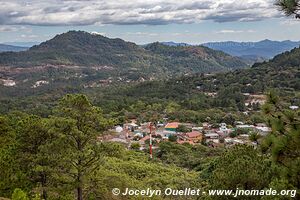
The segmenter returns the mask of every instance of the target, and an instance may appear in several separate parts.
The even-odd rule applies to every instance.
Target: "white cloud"
[[[250,30],[235,30],[229,29],[225,29],[223,30],[218,31],[215,33],[220,34],[229,34],[244,33],[254,33],[257,31],[253,30],[249,29]]]
[[[150,32],[127,32],[126,35],[142,36],[150,36],[150,37],[154,36],[158,36],[159,34],[158,33]]]
[[[31,34],[27,35],[29,34],[22,34],[21,37],[22,38],[30,39],[39,38],[39,36],[37,35]]]
[[[288,19],[283,21],[282,22],[281,20],[280,25],[288,26],[292,26],[299,25],[300,24],[300,20],[296,19]]]
[[[18,24],[41,25],[65,25],[118,24],[139,24],[154,25],[174,23],[196,23],[205,20],[212,20],[218,22],[245,21],[255,21],[280,16],[273,5],[273,0],[197,0],[129,0],[112,0],[108,1],[104,0],[29,0],[25,2],[22,0],[2,0],[0,6],[0,24],[14,25]]]

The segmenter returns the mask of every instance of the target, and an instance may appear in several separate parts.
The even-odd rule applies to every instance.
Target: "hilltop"
[[[187,47],[184,46],[172,47],[158,43],[149,44],[143,48],[133,43],[125,41],[121,39],[111,39],[103,36],[80,31],[69,31],[69,32],[58,35],[52,39],[32,47],[28,51],[20,52],[10,52],[0,53],[0,65],[4,66],[25,68],[39,66],[65,66],[98,67],[98,69],[107,68],[114,72],[113,76],[127,77],[130,76],[136,78],[163,77],[191,73],[201,73],[225,71],[246,67],[247,65],[239,59],[222,52],[213,50],[206,47],[199,46]]]

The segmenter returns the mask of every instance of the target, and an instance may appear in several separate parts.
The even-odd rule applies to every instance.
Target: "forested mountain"
[[[27,47],[23,47],[10,45],[4,44],[0,44],[0,52],[4,52],[9,51],[15,52],[24,51],[28,49]]]
[[[289,91],[300,91],[300,48],[296,48],[288,52],[286,52],[276,56],[270,61],[261,63],[254,64],[251,68],[245,69],[241,69],[225,73],[218,73],[214,75],[207,75],[201,74],[189,76],[184,76],[180,78],[165,80],[167,81],[159,81],[142,83],[136,86],[130,91],[131,95],[137,94],[138,95],[143,95],[148,94],[154,96],[159,96],[159,91],[163,94],[171,94],[174,96],[182,96],[186,95],[183,91],[199,90],[205,92],[216,92],[223,88],[230,87],[238,87],[243,93],[262,93],[271,88],[283,89]]]
[[[132,43],[124,41],[120,39],[112,39],[98,35],[80,31],[71,31],[57,36],[50,40],[35,46],[31,47],[28,51],[15,53],[11,52],[0,53],[0,65],[4,66],[23,67],[27,67],[52,65],[56,66],[60,65],[69,66],[94,67],[98,67],[100,71],[104,68],[114,72],[113,76],[121,76],[122,74],[131,75],[137,77],[164,77],[167,75],[176,75],[188,73],[225,71],[238,68],[242,68],[247,66],[244,62],[227,54],[204,47],[199,46],[193,47],[170,47],[156,43],[148,45],[144,48]]]
[[[257,94],[261,94],[265,93],[271,89],[275,89],[281,92],[284,97],[291,97],[288,101],[292,100],[295,105],[300,105],[299,93],[300,91],[300,48],[296,48],[291,51],[278,55],[268,62],[256,64],[252,67],[248,69],[242,69],[231,72],[224,73],[220,73],[213,75],[206,75],[202,74],[189,76],[161,81],[150,81],[130,86],[126,86],[107,90],[102,98],[112,100],[118,104],[122,104],[118,99],[126,97],[127,101],[129,100],[133,102],[139,100],[150,103],[158,102],[161,103],[171,101],[178,103],[178,105],[186,110],[190,109],[194,110],[216,108],[233,108],[242,111],[245,109],[244,103],[245,99],[244,93]],[[108,105],[109,101],[103,100],[103,105]],[[214,94],[215,98],[210,97],[208,94]],[[182,113],[178,117],[185,116]],[[188,117],[192,116],[191,112]],[[218,114],[214,113],[215,117]]]
[[[16,74],[21,72],[17,77],[20,81],[14,86],[0,86],[0,170],[0,196],[14,199],[29,199],[40,199],[39,194],[44,199],[74,199],[81,194],[86,199],[125,199],[110,192],[116,187],[123,191],[127,188],[156,188],[162,190],[169,187],[177,189],[196,188],[206,191],[213,189],[231,189],[242,188],[248,190],[269,188],[294,190],[299,187],[299,110],[291,111],[288,106],[286,99],[294,101],[293,105],[300,106],[300,59],[300,48],[295,48],[290,52],[284,53],[267,62],[256,64],[252,68],[214,74],[202,73],[167,79],[124,84],[124,82],[97,87],[88,87],[87,83],[100,79],[90,71],[84,71],[86,76],[82,77],[70,71],[78,68],[69,68],[63,69],[52,67],[40,73],[40,68],[29,69],[12,67]],[[238,121],[252,124],[257,123],[268,123],[273,132],[260,140],[256,149],[245,144],[226,148],[211,148],[201,144],[193,145],[161,141],[153,151],[153,159],[148,159],[148,145],[144,152],[131,148],[129,152],[123,145],[109,142],[100,142],[99,137],[105,136],[107,130],[124,123],[133,118],[141,122],[166,120],[193,123],[201,126],[203,122],[208,122],[214,126],[224,122],[231,126]],[[157,43],[145,46],[144,53],[153,57],[159,56],[170,62],[177,59],[181,66],[188,58],[197,59],[211,59],[208,48],[188,47],[170,47]],[[270,93],[267,104],[263,106],[264,115],[259,106],[248,109],[245,105],[245,93],[261,94],[271,88],[276,88],[281,92],[282,100]],[[261,200],[266,198],[260,196],[222,197],[213,199],[225,199]],[[51,44],[43,44],[28,51],[51,49]],[[133,44],[123,48],[128,50],[141,49]],[[211,196],[201,195],[200,199],[207,200],[212,199]],[[226,60],[226,54],[218,51],[219,56]],[[1,71],[0,78],[11,74]],[[159,196],[154,199],[168,199],[169,197]],[[32,85],[30,78],[39,81]],[[185,195],[174,199],[187,199]],[[189,199],[199,199],[198,196],[191,196]],[[28,70],[24,74],[21,69]]]

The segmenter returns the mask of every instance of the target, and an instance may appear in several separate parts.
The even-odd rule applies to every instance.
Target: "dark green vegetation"
[[[15,53],[11,52],[0,53],[0,65],[4,66],[25,67],[43,66],[50,65],[59,65],[61,69],[62,65],[73,66],[80,66],[85,68],[85,71],[93,71],[90,67],[98,67],[99,73],[105,72],[109,72],[106,78],[110,76],[117,77],[125,77],[132,80],[138,79],[141,77],[147,78],[154,77],[156,78],[161,77],[171,76],[175,73],[178,75],[187,73],[208,72],[225,71],[248,66],[240,60],[222,52],[213,50],[206,47],[199,46],[191,47],[171,47],[157,43],[151,44],[143,48],[133,43],[127,42],[120,39],[111,39],[98,35],[94,35],[86,32],[78,31],[72,31],[59,35],[48,41],[44,42],[39,45],[31,47],[28,51]]]
[[[300,7],[299,0],[276,0],[275,3],[275,4],[279,9],[280,10],[287,16],[295,16],[296,19],[300,19],[300,12],[299,14]]]
[[[122,145],[98,141],[97,137],[103,135],[105,130],[115,123],[115,119],[104,117],[100,108],[92,105],[84,95],[68,95],[61,99],[53,111],[53,115],[46,118],[19,112],[14,112],[0,116],[0,170],[0,196],[10,197],[14,200],[21,199],[95,199],[144,199],[144,197],[131,197],[113,196],[110,191],[116,187],[124,191],[126,187],[140,189],[150,188],[162,190],[169,187],[176,189],[199,188],[203,190],[216,189],[266,189],[271,187],[278,190],[285,189],[300,189],[299,153],[300,141],[300,112],[287,110],[277,97],[270,93],[268,102],[263,109],[266,118],[273,131],[263,142],[262,146],[258,149],[248,146],[236,146],[225,151],[221,149],[211,149],[205,146],[180,145],[169,142],[159,144],[159,148],[154,153],[154,159],[150,161],[144,152],[126,150]],[[265,199],[269,197],[254,196],[248,197],[243,196],[235,198],[230,196],[203,196],[192,197],[188,199]],[[169,197],[159,196],[152,199],[168,199]],[[187,197],[177,197],[171,199],[187,199]],[[278,199],[291,199],[288,195]]]
[[[144,197],[130,198],[112,195],[111,190],[116,187],[123,190],[128,187],[141,189],[150,188],[163,190],[168,187],[176,189],[192,188],[211,189],[272,189],[297,189],[299,196],[300,180],[299,162],[300,142],[300,111],[287,109],[291,105],[300,105],[299,85],[300,73],[300,49],[295,49],[290,52],[279,55],[269,62],[256,64],[251,68],[232,72],[209,75],[201,74],[165,80],[148,81],[140,83],[121,84],[117,83],[105,84],[98,88],[84,87],[90,82],[110,75],[110,69],[102,73],[95,73],[88,70],[83,73],[87,75],[79,79],[82,68],[51,67],[41,70],[25,67],[26,73],[8,72],[1,72],[1,78],[8,75],[17,76],[19,83],[14,87],[0,87],[1,116],[0,123],[0,196],[16,199],[40,199],[38,193],[44,199],[104,199],[145,199]],[[193,122],[197,124],[207,121],[212,123],[216,128],[221,121],[233,126],[238,119],[248,123],[266,122],[273,129],[272,133],[264,139],[260,138],[261,147],[255,149],[245,146],[238,146],[228,149],[211,149],[205,146],[180,145],[170,142],[166,143],[162,142],[154,152],[154,160],[149,160],[147,154],[137,150],[138,146],[132,145],[133,151],[128,151],[124,146],[113,143],[100,142],[97,137],[103,135],[106,130],[131,118],[137,118],[140,122],[162,120],[166,117],[183,122]],[[200,56],[198,49],[182,47],[168,47],[155,43],[146,47],[143,51],[149,55],[171,60],[178,58],[179,64],[191,55]],[[267,102],[260,113],[260,106],[256,105],[245,106],[246,95],[242,93],[263,94],[272,89],[278,90],[281,100],[271,92]],[[268,197],[214,197],[202,196],[197,199],[268,199]],[[46,79],[50,83],[31,89],[32,84],[41,79]],[[34,47],[29,52],[41,47],[37,53],[50,48],[47,43]],[[42,60],[58,61],[54,55],[46,58],[40,55]],[[78,57],[69,55],[67,61],[71,63]],[[131,44],[123,43],[130,49],[141,48]],[[63,96],[67,93],[83,93],[87,95],[71,95]],[[248,116],[241,113],[252,108]],[[63,37],[78,33],[72,32],[58,37]],[[250,138],[255,142],[259,138],[254,135]],[[185,197],[172,197],[171,199],[188,199]],[[155,199],[168,199],[168,197],[160,196]],[[291,199],[288,197],[278,197],[278,199]],[[112,47],[116,51],[123,48]],[[15,60],[16,65],[23,60]],[[72,51],[77,47],[71,46]],[[102,36],[89,36],[98,38]]]
[[[86,93],[91,96],[99,96],[96,101],[99,106],[111,111],[118,112],[123,109],[122,113],[130,113],[143,119],[149,119],[149,116],[159,117],[159,111],[164,110],[163,114],[167,114],[171,120],[179,120],[185,122],[193,122],[197,123],[205,121],[209,117],[212,122],[221,122],[230,113],[234,120],[252,121],[252,123],[262,122],[263,120],[256,111],[260,109],[259,105],[255,104],[247,106],[252,109],[254,115],[246,117],[240,114],[234,115],[238,112],[247,110],[245,103],[248,97],[244,95],[245,93],[256,94],[263,94],[274,88],[288,105],[293,105],[300,106],[300,59],[300,49],[296,48],[290,52],[281,54],[277,56],[269,62],[265,62],[260,64],[256,64],[250,69],[237,70],[233,72],[223,73],[212,75],[201,75],[187,76],[179,78],[162,81],[154,81],[137,84],[130,86],[112,87],[105,90],[101,96],[97,88]]]
[[[202,74],[164,80],[147,81],[140,83],[133,83],[123,84],[119,82],[106,84],[102,84],[98,87],[93,88],[85,87],[98,76],[91,73],[86,72],[87,76],[82,78],[76,77],[76,73],[72,72],[74,76],[68,78],[67,74],[72,73],[66,69],[62,70],[55,68],[50,68],[45,72],[28,72],[27,74],[19,75],[20,79],[33,79],[36,81],[31,81],[23,82],[14,87],[8,87],[0,86],[0,98],[1,108],[0,112],[5,113],[12,110],[17,110],[21,109],[31,113],[46,116],[51,114],[51,108],[57,100],[67,93],[83,93],[90,97],[94,104],[103,108],[104,114],[113,117],[118,117],[120,124],[129,118],[133,118],[137,117],[141,121],[153,119],[160,120],[167,115],[172,120],[179,120],[183,122],[192,122],[199,123],[205,121],[209,121],[213,123],[218,123],[226,119],[231,124],[235,120],[249,121],[253,123],[263,122],[264,120],[258,112],[260,105],[254,104],[249,106],[253,111],[250,116],[239,115],[239,112],[248,110],[245,104],[247,97],[242,93],[263,94],[272,89],[278,90],[279,95],[283,98],[288,105],[296,105],[300,106],[300,63],[299,59],[300,55],[300,49],[296,48],[290,52],[279,55],[270,61],[258,64],[249,69],[238,70],[231,72],[208,75]],[[49,84],[43,85],[36,88],[30,88],[38,79],[36,75],[43,76],[43,73],[50,77],[65,76],[54,81],[49,80]]]

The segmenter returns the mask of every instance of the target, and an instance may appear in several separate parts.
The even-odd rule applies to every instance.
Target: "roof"
[[[205,137],[218,137],[220,136],[216,133],[208,133],[210,134],[205,134]]]
[[[193,138],[198,137],[202,135],[200,132],[196,131],[193,131],[185,134],[190,138]]]
[[[256,129],[264,132],[271,132],[272,131],[271,128],[267,127],[256,127]]]
[[[240,128],[254,128],[254,125],[249,125],[243,124],[245,125],[238,125],[235,127]]]
[[[179,124],[178,122],[171,122],[173,123],[169,123],[164,127],[167,128],[178,128]]]

